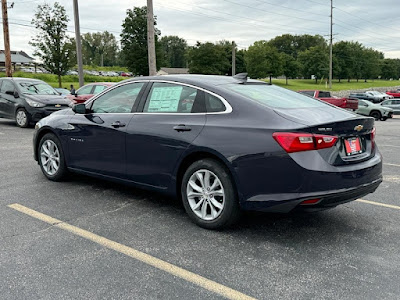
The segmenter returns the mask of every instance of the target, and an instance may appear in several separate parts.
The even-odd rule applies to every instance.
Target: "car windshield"
[[[58,95],[58,93],[49,85],[45,83],[39,82],[20,82],[19,85],[22,91],[22,93],[27,94],[50,95]]]
[[[272,85],[262,84],[231,84],[224,86],[229,90],[239,94],[264,105],[273,108],[303,108],[322,107],[328,105],[323,102],[307,96],[291,91],[287,89]]]

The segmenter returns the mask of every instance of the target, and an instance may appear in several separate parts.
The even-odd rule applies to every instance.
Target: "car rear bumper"
[[[276,199],[282,198],[279,200],[271,200],[271,195],[264,197],[261,195],[245,202],[242,208],[246,210],[252,210],[269,212],[286,213],[296,210],[307,211],[317,211],[336,207],[337,205],[352,201],[364,196],[375,191],[382,182],[382,176],[380,178],[372,182],[351,188],[330,191],[311,193],[292,195],[293,199],[288,194],[274,195]],[[318,201],[312,204],[303,204],[301,203],[307,200],[313,200],[316,199],[320,199]]]
[[[374,156],[368,160],[355,164],[350,164],[346,166],[336,167],[317,161],[318,156],[309,155],[314,158],[315,169],[306,168],[305,166],[312,166],[306,158],[307,153],[299,154],[295,162],[289,160],[280,162],[280,166],[267,171],[268,163],[263,164],[261,159],[256,165],[252,165],[252,172],[245,172],[241,183],[245,180],[246,184],[239,184],[241,200],[241,207],[246,210],[252,210],[287,213],[297,208],[304,200],[319,199],[316,203],[305,206],[301,204],[301,209],[320,209],[332,207],[345,202],[351,201],[370,193],[374,192],[382,181],[382,158],[377,148]]]

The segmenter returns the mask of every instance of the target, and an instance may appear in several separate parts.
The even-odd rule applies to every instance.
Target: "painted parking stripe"
[[[37,219],[56,227],[64,230],[100,245],[118,252],[151,266],[185,280],[229,299],[256,299],[247,295],[223,285],[199,275],[157,258],[145,253],[124,245],[95,234],[64,222],[19,204],[13,204],[7,206],[13,209]]]
[[[393,166],[400,167],[400,165],[399,164],[385,163],[384,164],[384,165]]]
[[[371,201],[362,199],[358,199],[355,201],[359,202],[373,205],[380,206],[393,209],[400,210],[400,206],[386,204],[378,202]]]

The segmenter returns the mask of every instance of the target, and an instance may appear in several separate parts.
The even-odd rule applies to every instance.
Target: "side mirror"
[[[16,91],[9,90],[5,92],[5,94],[13,96],[16,98],[20,97],[19,96],[18,92]]]
[[[86,114],[87,112],[87,110],[85,104],[81,103],[82,104],[78,104],[74,105],[72,109],[75,113],[80,114]]]
[[[13,94],[15,98],[19,98],[19,93],[16,91],[15,90]]]

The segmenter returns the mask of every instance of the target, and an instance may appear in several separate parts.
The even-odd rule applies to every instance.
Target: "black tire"
[[[61,181],[66,178],[68,174],[68,170],[65,163],[65,158],[63,150],[60,142],[56,135],[52,133],[46,133],[41,139],[38,146],[38,161],[41,169],[43,173],[49,180],[56,181]],[[59,165],[58,169],[54,174],[50,174],[48,173],[43,165],[43,161],[41,153],[41,151],[43,144],[48,141],[50,141],[54,143],[57,147],[59,155]]]
[[[376,120],[380,120],[381,118],[382,117],[380,112],[375,110],[371,112],[370,115],[372,117]]]
[[[188,167],[183,177],[181,187],[181,193],[184,207],[191,220],[199,226],[208,229],[221,229],[229,226],[235,223],[240,218],[241,212],[238,199],[237,192],[229,171],[223,164],[213,159],[202,159],[195,162]],[[205,220],[196,215],[190,206],[187,193],[188,183],[192,175],[200,170],[205,170],[210,171],[217,176],[223,187],[225,195],[224,200],[224,205],[218,217],[213,220]]]
[[[23,108],[19,108],[16,112],[15,117],[16,122],[18,126],[22,128],[26,128],[30,125],[31,121],[31,117],[27,111]],[[24,117],[25,118],[20,118],[19,116],[21,113]]]

